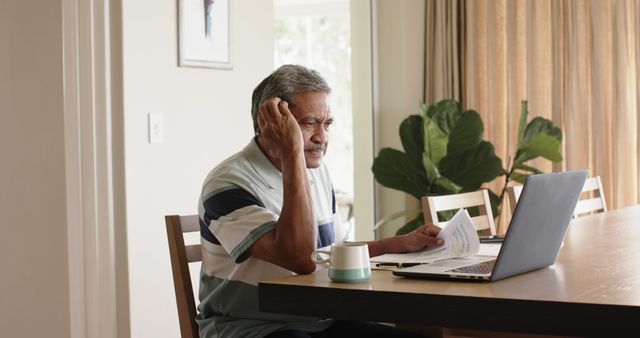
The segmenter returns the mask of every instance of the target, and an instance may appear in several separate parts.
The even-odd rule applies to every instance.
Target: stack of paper
[[[482,250],[477,232],[466,209],[460,209],[455,215],[440,232],[437,237],[444,239],[444,245],[437,247],[429,247],[422,251],[413,253],[397,254],[385,254],[371,258],[371,262],[377,264],[395,264],[399,266],[410,264],[424,264],[449,258],[467,256],[479,254],[493,256],[497,256],[500,248],[500,244],[491,244],[482,246]]]

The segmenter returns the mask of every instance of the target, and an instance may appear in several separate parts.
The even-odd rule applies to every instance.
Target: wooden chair
[[[189,245],[185,245],[183,233],[198,232],[200,231],[199,219],[197,215],[180,216],[176,215],[169,215],[165,217],[174,285],[181,335],[182,338],[195,338],[199,337],[199,331],[198,326],[195,320],[196,312],[196,306],[188,263],[202,261],[201,244]]]
[[[521,193],[523,185],[518,185],[516,186],[508,186],[507,189],[507,193],[509,200],[510,208],[512,216]]]
[[[594,176],[596,177],[587,178],[583,187],[581,195],[574,211],[573,218],[599,212],[606,212],[607,210],[603,187],[599,176]],[[510,206],[512,215],[522,190],[522,186],[512,186],[507,188],[507,192],[509,197]]]
[[[422,197],[422,205],[425,217],[425,222],[432,223],[442,227],[448,222],[438,220],[438,211],[455,210],[460,208],[479,207],[480,211],[480,215],[471,218],[478,231],[484,231],[489,230],[491,235],[496,235],[496,228],[488,193],[486,189],[482,189],[474,192],[463,193],[451,195],[433,196],[428,196]]]
[[[592,213],[607,212],[607,208],[603,189],[600,177],[596,175],[595,177],[587,178],[583,187],[581,196],[574,211],[574,217],[578,217],[590,214]]]

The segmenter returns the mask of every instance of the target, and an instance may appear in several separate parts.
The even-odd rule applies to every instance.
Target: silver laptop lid
[[[587,176],[587,170],[577,171],[532,175],[526,181],[516,207],[490,280],[497,280],[552,265],[556,260],[569,224]]]

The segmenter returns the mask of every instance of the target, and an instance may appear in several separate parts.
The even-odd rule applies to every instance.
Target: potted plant
[[[522,183],[530,175],[542,172],[536,168],[525,163],[540,156],[557,163],[563,159],[560,150],[563,132],[549,120],[541,117],[537,117],[528,122],[528,111],[527,102],[523,100],[517,136],[517,151],[507,169],[503,168],[503,162],[495,153],[493,143],[483,140],[484,125],[479,114],[473,110],[462,110],[460,103],[454,100],[444,100],[429,106],[420,104],[420,114],[408,116],[401,124],[399,130],[404,152],[393,148],[383,148],[374,160],[372,168],[376,181],[387,187],[405,192],[419,200],[424,196],[433,195],[444,195],[479,190],[484,183],[492,181],[499,176],[506,175],[504,186],[498,194],[489,190],[494,217],[498,216],[507,185],[512,180]],[[399,229],[398,234],[408,233],[423,223],[423,216],[421,211],[418,216]],[[405,210],[386,217],[380,223],[385,223],[410,212]],[[445,219],[451,215],[444,214]]]

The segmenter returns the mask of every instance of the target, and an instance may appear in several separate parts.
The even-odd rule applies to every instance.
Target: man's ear
[[[258,129],[256,132],[256,136],[260,135],[262,134],[262,130],[265,124],[261,112],[258,112],[257,117],[257,121]]]

